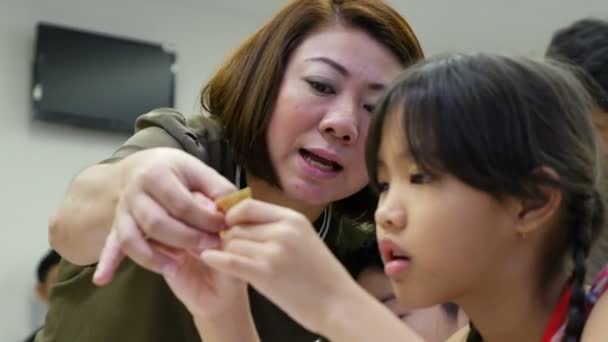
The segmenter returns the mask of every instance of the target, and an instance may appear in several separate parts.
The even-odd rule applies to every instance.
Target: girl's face
[[[400,109],[389,114],[384,124],[381,144],[379,150],[378,181],[382,189],[376,214],[377,234],[386,273],[389,277],[400,301],[411,307],[424,307],[452,301],[457,303],[466,296],[490,288],[497,272],[502,272],[514,265],[508,261],[513,254],[512,246],[519,240],[514,228],[517,223],[517,216],[513,207],[507,200],[500,202],[489,195],[465,184],[449,174],[442,174],[434,178],[423,172],[410,157],[405,138]]]
[[[357,283],[384,304],[408,326],[418,333],[425,341],[432,342],[443,342],[464,325],[466,320],[459,314],[455,317],[450,317],[440,305],[435,305],[430,307],[417,309],[409,309],[399,303],[395,295],[388,277],[379,269],[375,267],[369,267],[362,271],[357,278]]]
[[[383,90],[399,73],[403,68],[396,57],[389,50],[363,31],[339,26],[331,26],[312,33],[293,51],[286,69],[267,131],[267,139],[270,158],[274,166],[281,186],[288,197],[312,205],[323,205],[352,195],[369,183],[365,166],[364,151],[371,111],[381,95]]]

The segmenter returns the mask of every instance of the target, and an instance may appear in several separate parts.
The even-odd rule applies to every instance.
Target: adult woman
[[[353,222],[369,222],[375,204],[367,190],[367,174],[364,169],[364,147],[370,111],[383,90],[404,67],[423,56],[416,38],[403,18],[382,1],[362,0],[351,1],[301,0],[290,3],[242,45],[212,79],[203,91],[203,106],[210,112],[212,120],[197,116],[188,126],[178,113],[166,110],[155,111],[138,119],[138,132],[108,161],[81,172],[73,181],[50,226],[50,242],[67,260],[76,265],[92,265],[99,261],[101,250],[106,246],[95,277],[97,284],[108,284],[123,254],[133,261],[124,261],[109,286],[98,290],[89,284],[94,267],[79,267],[65,263],[53,296],[45,329],[38,341],[71,340],[102,341],[128,339],[132,341],[199,340],[188,311],[173,296],[158,273],[162,274],[185,304],[202,294],[201,289],[190,289],[182,278],[184,266],[163,254],[163,250],[198,250],[218,244],[217,232],[223,227],[224,217],[211,202],[219,196],[247,183],[257,199],[295,209],[313,222],[332,251],[340,259],[352,258],[361,242],[369,239]],[[251,308],[264,341],[282,340],[286,335],[293,341],[310,341],[316,336],[300,327],[257,293],[250,292]],[[210,271],[213,299],[232,298],[222,293],[247,295],[244,282]],[[205,339],[214,339],[214,327],[203,329]],[[94,316],[81,319],[94,311]],[[214,312],[219,317],[226,312]]]

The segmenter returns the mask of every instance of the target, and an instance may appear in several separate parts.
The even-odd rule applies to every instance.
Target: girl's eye
[[[388,191],[389,185],[387,182],[378,182],[377,184],[377,188],[379,193],[383,193],[387,191]]]
[[[432,179],[432,177],[430,175],[422,173],[415,173],[410,175],[410,183],[415,184],[424,184],[429,183]]]
[[[376,106],[369,104],[367,104],[363,106],[364,109],[370,113],[372,113],[374,111],[375,107]]]
[[[334,94],[336,92],[335,91],[332,86],[326,83],[312,80],[307,81],[313,90],[315,92],[319,94],[324,95]]]

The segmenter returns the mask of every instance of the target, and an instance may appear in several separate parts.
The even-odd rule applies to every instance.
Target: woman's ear
[[[47,291],[46,284],[42,282],[41,282],[37,284],[36,289],[36,293],[39,299],[44,302],[48,302],[48,295]]]
[[[562,202],[562,193],[560,188],[549,184],[545,185],[540,185],[538,189],[541,191],[540,197],[532,199],[519,199],[517,218],[518,222],[517,228],[517,232],[520,236],[524,237],[535,232],[544,227],[550,222],[554,220]],[[555,185],[559,183],[559,175],[552,169],[547,167],[543,167],[534,172],[544,173],[544,176],[548,176],[553,180]]]

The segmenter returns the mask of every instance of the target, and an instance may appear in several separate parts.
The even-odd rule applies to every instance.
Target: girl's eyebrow
[[[377,167],[378,169],[383,168],[387,167],[386,166],[385,162],[382,159],[378,158],[377,161]]]
[[[409,151],[410,150],[404,149],[402,151],[401,150],[397,156],[397,158],[403,159],[409,161],[413,161],[412,157]]]

